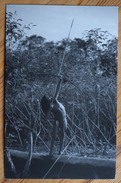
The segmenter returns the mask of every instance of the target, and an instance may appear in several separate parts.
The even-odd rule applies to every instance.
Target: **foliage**
[[[75,136],[74,140],[66,151],[68,153],[72,151],[79,154],[83,151],[85,153],[89,147],[95,154],[99,151],[106,151],[105,149],[106,145],[111,147],[115,145],[116,121],[116,85],[117,63],[117,38],[113,37],[107,32],[97,29],[87,31],[82,38],[76,38],[73,40],[69,40],[68,46],[66,48],[67,39],[56,42],[47,42],[45,38],[35,35],[28,37],[24,36],[24,30],[21,24],[21,19],[15,20],[12,13],[7,13],[6,34],[7,47],[6,62],[6,130],[8,135],[13,135],[13,142],[9,137],[7,140],[7,145],[13,147],[15,139],[24,149],[26,148],[27,136],[29,129],[32,129],[34,137],[34,147],[40,144],[49,150],[49,142],[51,138],[53,118],[51,115],[50,124],[46,123],[43,113],[41,110],[40,101],[43,95],[46,94],[52,97],[55,86],[57,83],[58,74],[64,50],[66,49],[66,54],[63,67],[62,68],[63,82],[60,94],[59,99],[64,105],[66,109],[68,117],[68,129],[66,135],[67,142]],[[12,49],[12,44],[18,41],[14,49]],[[72,148],[74,144],[75,149]],[[57,141],[59,139],[57,135]]]

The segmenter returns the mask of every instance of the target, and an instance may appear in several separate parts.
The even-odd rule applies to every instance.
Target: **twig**
[[[6,156],[8,160],[9,164],[10,162],[11,169],[14,174],[15,177],[16,175],[16,170],[13,162],[11,158],[10,152],[9,151],[7,147],[6,149],[5,153],[6,151]]]
[[[44,179],[48,174],[57,162],[60,158],[69,145],[73,140],[75,137],[74,135],[73,137],[67,145],[62,152],[55,161],[46,173],[43,178]]]
[[[22,173],[22,177],[24,177],[25,178],[29,170],[31,162],[33,149],[33,135],[31,131],[30,134],[30,148],[28,156],[24,169]]]
[[[73,155],[69,156],[62,166],[58,174],[58,178],[60,178],[60,174],[62,171],[62,170],[64,167],[66,163],[72,156]]]

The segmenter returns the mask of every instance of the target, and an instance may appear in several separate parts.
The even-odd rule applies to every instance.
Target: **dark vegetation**
[[[46,122],[40,105],[40,101],[44,94],[52,97],[57,83],[59,69],[65,48],[66,50],[66,54],[62,70],[63,82],[59,96],[59,100],[65,106],[68,117],[68,128],[66,133],[65,146],[66,147],[63,154],[67,155],[88,156],[105,156],[111,158],[115,157],[109,155],[111,151],[115,152],[116,138],[116,86],[117,64],[117,38],[111,35],[106,31],[99,29],[87,30],[81,38],[70,39],[67,48],[66,46],[67,40],[66,38],[57,42],[49,42],[43,37],[35,35],[28,37],[25,35],[26,29],[32,29],[33,24],[29,24],[28,26],[23,26],[22,20],[16,18],[16,11],[15,14],[8,13],[6,19],[6,89],[6,99],[5,103],[6,109],[5,125],[6,137],[5,146],[9,149],[14,149],[28,151],[30,142],[29,134],[31,133],[33,137],[33,152],[49,152],[50,144],[52,133],[53,116],[50,117],[50,123]],[[57,147],[55,144],[55,154],[56,154],[58,143],[58,135],[56,139]]]

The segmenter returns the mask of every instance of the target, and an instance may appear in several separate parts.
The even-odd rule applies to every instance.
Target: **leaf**
[[[17,21],[24,21],[21,19],[17,19]]]
[[[13,13],[11,12],[9,12],[6,14],[13,15]]]
[[[16,23],[20,26],[22,25],[20,23]]]
[[[101,35],[100,37],[99,35],[99,39],[102,39]]]
[[[17,24],[16,26],[14,23],[13,28],[17,28]]]
[[[102,41],[98,41],[98,43],[102,43]]]
[[[102,46],[107,46],[107,44],[102,44]]]
[[[25,27],[25,28],[30,30],[30,27],[26,26]]]

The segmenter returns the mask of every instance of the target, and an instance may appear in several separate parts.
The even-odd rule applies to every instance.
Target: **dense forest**
[[[50,121],[49,123],[45,121],[45,117],[41,108],[40,102],[43,95],[53,96],[54,90],[57,83],[59,70],[64,52],[66,51],[64,62],[62,69],[62,74],[63,80],[59,97],[59,101],[61,101],[65,107],[67,113],[68,127],[64,144],[69,146],[65,149],[64,154],[68,154],[92,156],[101,156],[108,155],[111,159],[110,149],[115,151],[116,139],[116,94],[117,60],[117,38],[101,28],[85,31],[81,37],[68,40],[65,34],[65,38],[57,42],[51,41],[48,42],[45,38],[39,35],[26,36],[26,32],[32,29],[35,25],[31,23],[23,27],[23,20],[16,18],[16,11],[14,14],[10,12],[6,15],[6,70],[5,107],[6,116],[5,119],[6,140],[5,144],[7,148],[27,151],[29,147],[29,133],[32,132],[33,138],[33,151],[43,153],[49,151],[50,141],[52,134],[52,130],[53,116],[50,117]],[[55,152],[57,151],[58,141],[58,135],[56,139]]]

